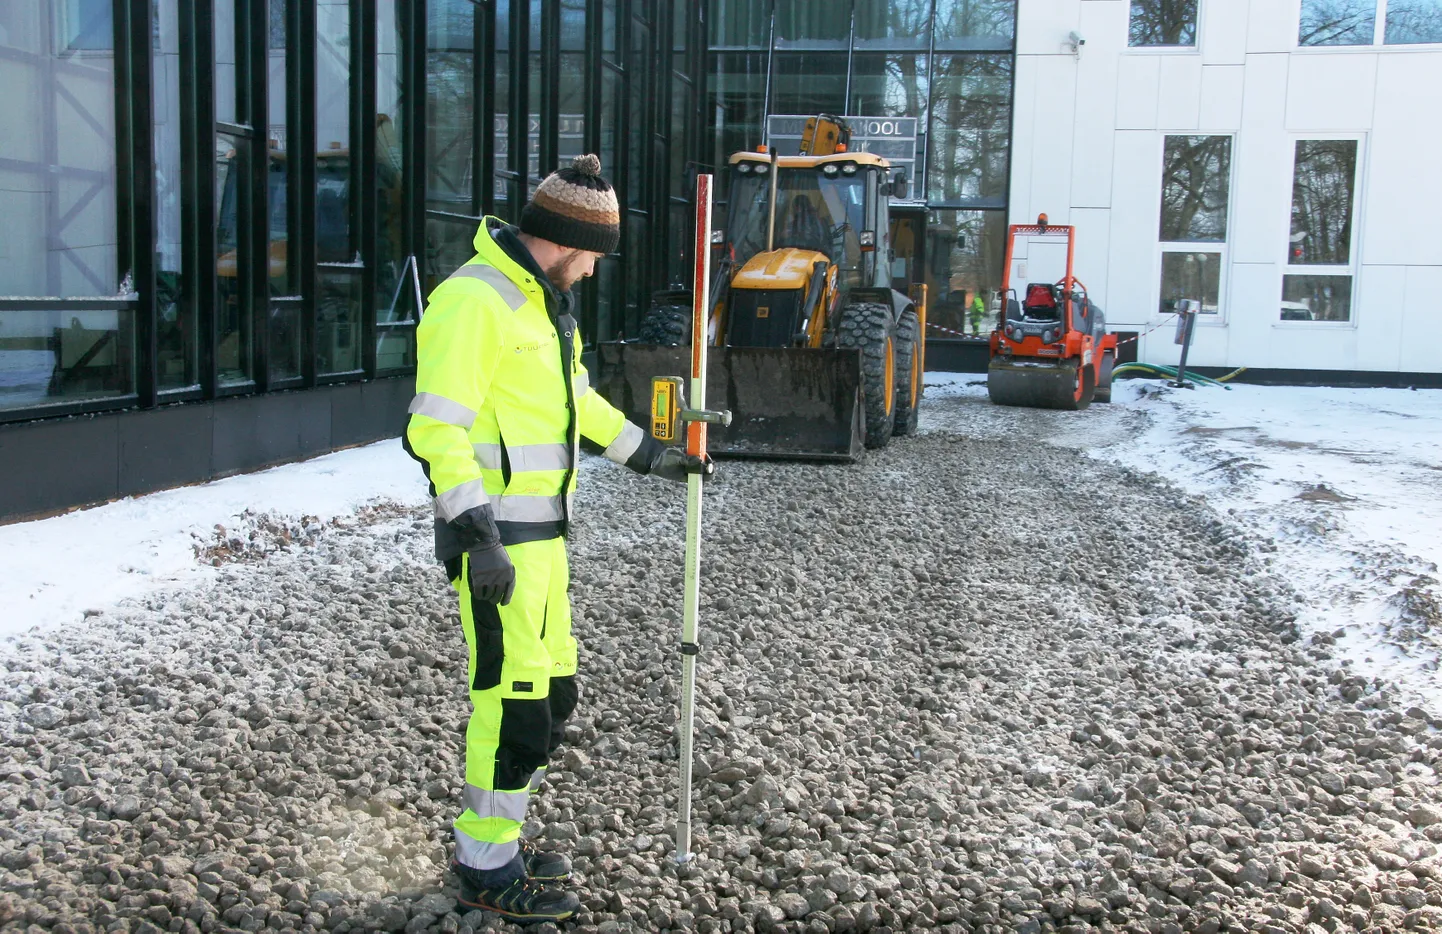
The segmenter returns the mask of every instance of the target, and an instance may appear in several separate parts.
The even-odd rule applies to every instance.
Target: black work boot
[[[562,921],[572,916],[580,907],[580,900],[575,894],[545,887],[537,881],[503,869],[491,871],[476,870],[459,863],[453,863],[453,868],[460,881],[459,903],[466,908],[493,912],[514,923],[521,924]]]
[[[520,848],[527,876],[534,881],[543,882],[556,882],[566,880],[571,872],[571,863],[568,857],[562,854],[538,849],[526,841],[520,841]]]

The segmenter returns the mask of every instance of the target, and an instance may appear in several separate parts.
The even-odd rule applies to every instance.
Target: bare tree
[[[1371,44],[1374,37],[1376,10],[1376,0],[1303,0],[1299,25],[1298,43],[1304,46],[1317,46]]]
[[[1197,15],[1197,0],[1131,0],[1130,46],[1188,46],[1196,44]]]
[[[1387,10],[1385,29],[1385,42],[1389,44],[1435,43],[1442,42],[1442,0],[1390,0]]]
[[[1346,265],[1350,263],[1350,242],[1353,220],[1357,142],[1353,140],[1303,140],[1297,142],[1292,203],[1292,234],[1295,247],[1290,258],[1292,264]]]
[[[1229,191],[1231,138],[1224,136],[1167,136],[1164,154],[1162,205],[1160,239],[1164,241],[1220,241],[1225,239]]]

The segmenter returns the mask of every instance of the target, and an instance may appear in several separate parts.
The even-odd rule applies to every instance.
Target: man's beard
[[[577,278],[569,269],[573,257],[569,256],[564,259],[552,265],[545,270],[547,277],[555,288],[560,291],[569,291]]]

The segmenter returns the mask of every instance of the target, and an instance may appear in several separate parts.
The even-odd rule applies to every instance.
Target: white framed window
[[[1200,0],[1130,0],[1128,47],[1140,49],[1176,49],[1195,50],[1198,45]]]
[[[1159,217],[1157,315],[1173,314],[1179,299],[1199,300],[1205,321],[1223,322],[1229,258],[1228,239],[1233,137],[1229,135],[1164,135],[1162,149],[1162,190]]]
[[[1423,44],[1442,44],[1442,0],[1299,0],[1297,43],[1299,47],[1346,47],[1386,45],[1399,46]]]
[[[1293,179],[1279,321],[1352,325],[1357,259],[1356,221],[1359,202],[1358,182],[1364,139],[1356,135],[1324,138],[1297,138],[1294,142]]]

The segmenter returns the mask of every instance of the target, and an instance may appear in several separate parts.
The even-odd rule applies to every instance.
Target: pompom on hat
[[[620,237],[620,219],[618,202],[612,186],[602,177],[600,159],[592,153],[574,157],[570,166],[562,168],[551,174],[539,185],[522,211],[519,226],[521,232],[570,248],[606,254],[617,251]]]

